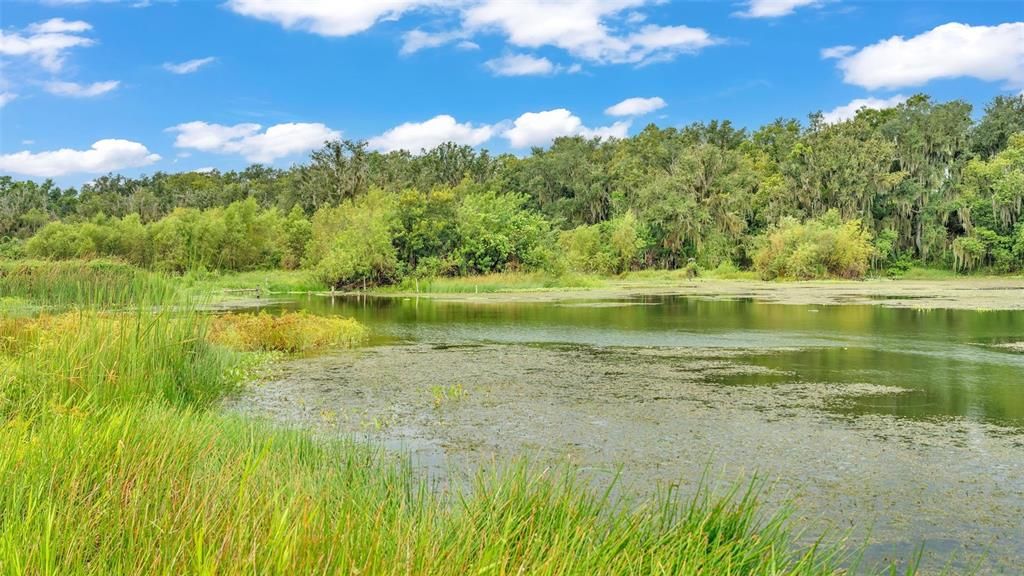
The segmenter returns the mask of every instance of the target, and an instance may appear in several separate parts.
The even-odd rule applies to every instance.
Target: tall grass
[[[812,550],[794,553],[783,516],[760,519],[753,498],[721,499],[702,497],[682,505],[671,499],[631,508],[617,506],[605,495],[587,491],[571,473],[554,474],[519,465],[498,474],[480,475],[470,494],[436,495],[417,482],[405,462],[358,444],[315,441],[305,434],[275,429],[241,419],[153,405],[113,408],[99,415],[52,414],[40,423],[7,425],[0,432],[5,448],[0,454],[0,556],[5,574],[140,574],[145,573],[258,574],[837,574],[835,552]]]
[[[0,297],[14,297],[32,300],[49,307],[62,308],[73,306],[100,307],[136,304],[141,302],[162,303],[173,301],[178,293],[172,282],[164,276],[145,271],[125,263],[103,260],[73,261],[26,261],[0,262]]]
[[[631,507],[585,488],[571,470],[556,474],[522,464],[480,475],[471,489],[436,494],[416,479],[406,459],[350,442],[316,440],[304,433],[222,414],[214,407],[217,398],[237,387],[243,355],[208,343],[207,317],[172,307],[139,306],[115,314],[95,306],[126,299],[94,291],[58,292],[60,298],[83,294],[90,306],[62,315],[0,320],[0,569],[1,574],[729,574],[839,574],[840,548],[796,550],[785,514],[762,516],[754,490],[716,498],[705,493],[686,503],[670,497]]]
[[[327,289],[326,285],[317,281],[308,270],[266,270],[224,273],[193,270],[185,273],[181,278],[182,284],[197,293],[215,293],[236,290],[255,289],[271,294],[317,292]]]
[[[71,409],[93,411],[110,406],[125,405],[156,399],[181,407],[206,407],[239,384],[230,376],[240,360],[236,356],[209,343],[205,336],[206,322],[196,314],[139,308],[131,312],[113,313],[87,309],[27,320],[20,318],[0,318],[0,353],[6,353],[8,367],[0,378],[0,414],[8,418],[33,417],[48,410]]]

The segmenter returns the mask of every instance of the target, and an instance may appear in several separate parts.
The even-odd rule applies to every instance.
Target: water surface
[[[868,557],[876,560],[907,554],[923,541],[932,567],[953,556],[957,570],[978,567],[984,573],[1018,573],[1024,558],[1024,355],[999,345],[1024,340],[1024,312],[898,309],[867,305],[797,306],[741,300],[690,299],[672,296],[595,301],[535,302],[484,302],[419,299],[312,297],[273,306],[355,317],[370,326],[375,338],[367,349],[292,361],[273,379],[234,402],[237,409],[334,434],[359,435],[410,451],[419,467],[438,480],[521,454],[580,466],[595,483],[607,482],[621,469],[624,488],[642,494],[670,484],[692,488],[708,467],[724,484],[757,473],[773,481],[772,502],[795,498],[799,518],[820,529],[869,539]]]

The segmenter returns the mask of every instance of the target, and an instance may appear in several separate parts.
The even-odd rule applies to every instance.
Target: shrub
[[[864,228],[859,220],[841,221],[837,212],[831,211],[821,218],[801,223],[791,218],[784,219],[760,240],[761,248],[754,254],[754,265],[762,279],[788,278],[795,279],[808,279],[834,277],[851,279],[860,278],[864,275],[875,252],[871,233]]]
[[[1012,269],[1016,264],[1015,260],[1020,257],[1015,255],[1016,246],[1014,237],[1000,235],[991,229],[984,227],[976,227],[969,235],[956,238],[951,245],[954,258],[954,267],[956,271],[967,272],[975,270],[984,266],[990,266],[1000,272],[1006,272]]]
[[[0,260],[15,260],[24,258],[27,254],[25,248],[25,242],[20,239],[11,237],[0,238]]]
[[[396,250],[392,242],[395,228],[395,213],[393,199],[380,190],[372,190],[365,195],[332,208],[321,209],[313,216],[311,238],[307,248],[305,265],[313,271],[318,280],[329,286],[340,288],[392,283],[398,276],[398,262]]]
[[[215,208],[203,211],[192,208],[177,208],[165,217],[145,225],[137,214],[130,214],[121,219],[98,216],[89,221],[74,223],[53,222],[46,225],[26,243],[25,249],[29,257],[56,260],[106,258],[118,258],[135,265],[165,272],[181,273],[194,269],[244,271],[297,265],[309,236],[309,223],[299,211],[284,217],[275,209],[261,210],[252,198],[230,204],[225,208]]]
[[[509,193],[501,194],[491,191],[470,193],[464,198],[457,212],[457,221],[460,244],[454,255],[454,262],[463,274],[542,269],[551,261],[552,234],[549,223],[543,216],[526,208],[528,198],[524,195]]]
[[[617,274],[630,270],[635,264],[647,245],[642,236],[640,226],[634,214],[630,211],[623,215],[601,223],[592,225],[584,225],[560,233],[558,243],[565,264],[570,270],[587,273]]]

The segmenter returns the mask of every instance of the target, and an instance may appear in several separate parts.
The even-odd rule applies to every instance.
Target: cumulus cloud
[[[605,113],[612,116],[637,116],[647,114],[665,107],[667,104],[662,98],[658,97],[645,98],[639,97],[628,98],[606,109]]]
[[[496,33],[504,36],[511,46],[534,49],[544,46],[561,48],[575,57],[597,63],[640,63],[670,59],[681,53],[692,53],[721,42],[705,30],[681,25],[664,26],[644,23],[647,17],[637,9],[661,0],[594,0],[575,2],[556,0],[457,0],[383,0],[375,2],[342,2],[328,1],[284,2],[277,0],[228,0],[228,8],[240,14],[277,23],[289,29],[297,29],[327,36],[347,36],[365,31],[381,21],[398,19],[408,12],[427,9],[459,16],[460,24],[455,29],[432,32],[413,30],[403,36],[402,54],[408,54],[458,41],[463,48],[477,34]]]
[[[845,82],[870,89],[918,86],[937,79],[969,77],[987,81],[1002,81],[1013,87],[1024,86],[1024,21],[990,26],[975,26],[959,23],[948,23],[913,37],[894,36],[856,51],[850,51],[838,58],[838,67],[843,73]]]
[[[69,22],[59,18],[49,20],[29,25],[22,33],[0,31],[0,55],[27,58],[37,63],[48,71],[55,72],[62,68],[68,52],[71,48],[91,46],[95,41],[81,34],[91,29],[91,25],[82,21]]]
[[[749,0],[746,10],[734,14],[738,16],[750,18],[774,18],[788,15],[794,12],[798,8],[806,6],[812,6],[821,4],[821,0]]]
[[[894,107],[906,101],[907,97],[903,95],[896,95],[889,98],[877,98],[871,97],[854,99],[847,104],[839,106],[829,111],[823,113],[822,117],[825,122],[831,124],[848,120],[853,118],[860,109],[871,109],[880,110]]]
[[[695,52],[720,42],[703,29],[684,26],[662,26],[649,24],[623,34],[614,34],[607,21],[618,16],[625,10],[646,4],[646,0],[611,0],[600,2],[562,2],[555,0],[522,0],[515,2],[500,0],[484,0],[467,7],[462,14],[465,29],[475,32],[496,31],[505,35],[510,44],[524,48],[536,48],[551,46],[563,49],[576,57],[597,63],[638,63],[650,60],[667,59],[680,53]]]
[[[10,92],[4,91],[6,92],[0,92],[0,108],[4,107],[7,104],[16,98],[17,94]]]
[[[81,98],[96,97],[107,93],[117,88],[121,82],[117,81],[108,81],[96,82],[89,84],[80,84],[75,82],[59,81],[52,81],[44,84],[44,89],[48,92],[55,95]]]
[[[486,61],[484,65],[494,74],[500,76],[548,75],[557,71],[557,67],[547,58],[533,56],[525,54],[512,54]]]
[[[396,19],[409,10],[443,4],[441,0],[385,0],[363,1],[312,0],[298,1],[261,0],[228,0],[227,7],[238,14],[277,23],[286,28],[306,31],[321,35],[343,37],[363,32],[382,20]]]
[[[104,139],[95,142],[89,150],[62,149],[36,153],[25,151],[9,154],[0,155],[0,171],[9,172],[43,178],[51,178],[73,173],[103,173],[149,165],[161,159],[158,154],[150,153],[146,147],[140,143],[121,139]]]
[[[188,60],[180,63],[174,63],[168,62],[163,64],[164,69],[175,74],[188,74],[193,73],[205,66],[214,62],[216,58],[211,56],[202,58]]]
[[[407,122],[395,127],[367,141],[371,148],[387,152],[398,150],[406,150],[413,152],[432,148],[444,142],[452,142],[462,145],[477,146],[489,140],[494,134],[494,127],[489,125],[474,126],[470,123],[458,123],[455,118],[449,115],[439,115],[423,122]]]
[[[263,131],[261,125],[253,123],[244,123],[231,126],[195,121],[169,127],[168,131],[177,133],[174,145],[179,148],[191,149],[224,154],[237,154],[252,162],[268,163],[277,159],[308,151],[320,147],[324,141],[340,138],[340,132],[331,129],[321,123],[285,123],[272,126]]]
[[[603,138],[613,137],[622,138],[626,136],[630,125],[629,121],[616,122],[610,126],[591,128],[584,126],[582,120],[566,109],[560,108],[541,112],[530,112],[520,115],[502,135],[513,148],[524,148],[534,146],[543,146],[549,143],[556,137],[581,135],[590,138],[598,137]]]

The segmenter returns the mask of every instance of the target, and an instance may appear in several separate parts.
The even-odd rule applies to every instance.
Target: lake
[[[807,528],[807,539],[823,534],[864,544],[868,562],[909,556],[923,542],[926,567],[951,563],[957,571],[975,568],[984,573],[1018,573],[1024,559],[1024,356],[1006,344],[1024,341],[1024,312],[891,308],[878,305],[784,305],[745,300],[651,296],[598,300],[522,301],[312,296],[268,305],[270,309],[354,316],[375,334],[364,349],[287,361],[275,375],[231,402],[232,409],[329,434],[365,438],[411,454],[413,463],[441,490],[479,468],[524,456],[541,465],[571,463],[596,486],[612,485],[623,498],[673,489],[689,495],[701,481],[719,488],[756,476],[765,479],[769,506],[792,502],[795,520]]]

